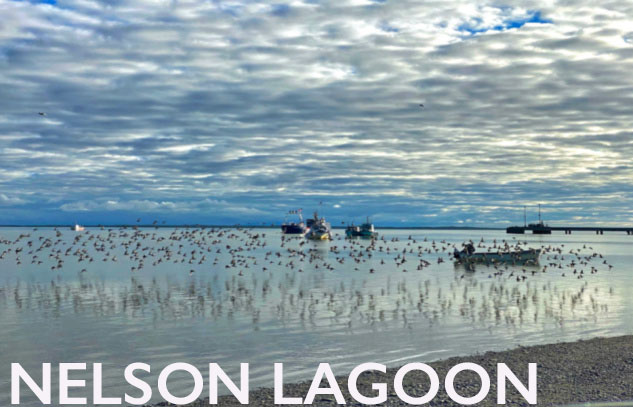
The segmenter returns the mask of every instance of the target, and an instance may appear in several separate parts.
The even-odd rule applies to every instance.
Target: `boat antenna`
[[[541,204],[538,204],[538,209],[539,209],[538,213],[539,217],[539,223],[542,223],[541,214]]]
[[[527,227],[527,222],[526,211],[526,207],[524,204],[524,227]]]

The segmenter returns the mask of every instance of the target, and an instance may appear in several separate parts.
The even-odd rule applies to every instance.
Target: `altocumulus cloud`
[[[266,213],[255,208],[240,206],[223,201],[217,200],[205,199],[200,201],[182,201],[178,202],[166,201],[137,200],[123,201],[110,200],[106,201],[93,200],[87,201],[78,201],[62,204],[60,208],[64,211],[76,213],[77,212],[114,211],[125,211],[137,213],[162,214],[175,211],[182,212],[188,212],[211,211],[220,209],[225,213],[254,213],[258,215],[264,215]]]
[[[170,222],[251,223],[278,221],[286,210],[301,207],[308,211],[323,201],[325,214],[336,222],[370,214],[378,224],[471,225],[501,225],[521,219],[521,205],[546,204],[549,221],[633,222],[632,122],[633,84],[632,2],[628,1],[437,1],[293,0],[271,4],[261,1],[96,0],[0,1],[0,223],[54,223],[77,220],[88,223],[128,222],[145,213]]]

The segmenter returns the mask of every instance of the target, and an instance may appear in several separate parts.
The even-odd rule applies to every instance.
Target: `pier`
[[[550,226],[544,223],[541,216],[541,206],[539,203],[538,208],[538,222],[528,224],[526,207],[524,206],[524,226],[511,226],[505,229],[507,234],[525,234],[526,231],[530,231],[534,234],[550,234],[554,231],[562,231],[566,234],[572,234],[572,232],[594,232],[597,234],[601,235],[605,232],[626,232],[627,235],[633,235],[633,225],[624,227],[590,226]]]
[[[530,231],[534,234],[550,234],[554,231],[562,231],[566,234],[572,234],[572,232],[594,232],[601,235],[605,232],[624,232],[628,235],[633,235],[633,226],[623,227],[607,227],[595,226],[591,227],[575,226],[551,226],[540,224],[532,224],[534,225],[520,226],[512,226],[507,228],[505,232],[512,234],[523,234],[527,231]]]

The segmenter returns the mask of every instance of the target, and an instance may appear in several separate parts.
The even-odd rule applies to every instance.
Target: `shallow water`
[[[42,362],[104,362],[104,394],[117,397],[133,390],[123,379],[122,368],[137,360],[151,365],[153,374],[172,362],[190,362],[205,373],[208,362],[217,362],[237,380],[240,362],[250,362],[251,388],[272,385],[272,363],[283,362],[286,381],[310,380],[319,362],[329,362],[337,374],[347,374],[352,366],[369,361],[395,366],[412,361],[430,361],[451,356],[512,347],[632,333],[633,327],[633,279],[633,236],[610,234],[506,235],[504,231],[443,230],[383,230],[374,250],[367,251],[368,240],[345,241],[339,229],[333,242],[306,242],[294,237],[283,242],[279,232],[271,229],[225,230],[176,229],[107,230],[93,229],[77,233],[66,230],[16,228],[0,230],[0,324],[0,403],[9,405],[10,362],[19,362],[36,378]],[[470,271],[450,261],[451,246],[472,239],[477,245],[482,238],[487,246],[506,240],[526,242],[524,247],[555,247],[563,252],[543,254],[540,266],[510,266],[501,270],[481,265]],[[191,387],[186,376],[174,375],[169,385],[174,394],[185,394]],[[24,389],[22,405],[39,405]],[[430,264],[417,270],[421,258]],[[147,381],[155,387],[155,376],[150,375]],[[81,389],[71,395],[87,395]],[[404,249],[406,262],[399,264]]]

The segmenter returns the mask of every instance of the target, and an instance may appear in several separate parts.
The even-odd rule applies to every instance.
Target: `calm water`
[[[0,403],[8,406],[10,362],[19,362],[37,376],[41,362],[103,362],[105,395],[118,397],[131,390],[123,381],[122,368],[135,361],[149,363],[154,373],[173,361],[196,364],[204,374],[208,362],[216,362],[237,379],[240,362],[250,362],[252,387],[272,385],[272,363],[283,361],[288,382],[311,378],[319,362],[329,362],[337,374],[347,374],[352,365],[372,361],[394,366],[413,361],[429,361],[456,355],[527,345],[631,333],[633,329],[633,249],[633,236],[613,233],[600,236],[589,233],[510,237],[502,231],[383,230],[373,248],[370,241],[345,241],[339,229],[333,242],[305,242],[297,237],[283,242],[279,232],[271,229],[229,230],[169,229],[57,231],[50,229],[0,229]],[[448,260],[453,244],[460,245],[471,238],[477,245],[482,238],[485,246],[507,242],[557,249],[542,256],[540,266],[478,267],[470,272]],[[190,388],[186,376],[174,376],[169,388],[178,396]],[[23,405],[37,405],[34,400],[23,390]],[[155,376],[147,379],[155,388]],[[73,396],[87,395],[80,389]]]

